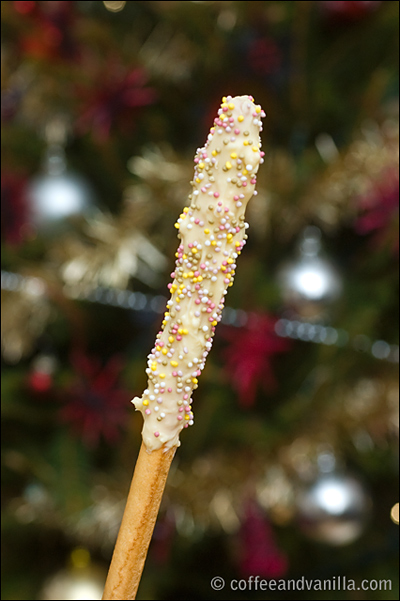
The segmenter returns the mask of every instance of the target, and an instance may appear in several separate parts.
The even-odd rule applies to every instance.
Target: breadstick
[[[180,444],[179,435],[183,429],[193,425],[194,419],[191,403],[192,393],[196,388],[214,337],[216,327],[221,318],[227,291],[233,283],[237,260],[247,240],[245,214],[247,203],[255,193],[256,175],[264,154],[261,150],[260,134],[264,112],[251,96],[228,97],[224,98],[205,145],[196,151],[194,175],[189,202],[175,224],[181,242],[176,253],[176,267],[171,275],[173,282],[169,286],[171,294],[162,324],[147,363],[148,385],[141,398],[135,397],[132,402],[143,415],[144,421],[142,433],[143,443],[137,462],[125,511],[108,576],[103,599],[134,599],[147,553],[170,465],[176,449]]]

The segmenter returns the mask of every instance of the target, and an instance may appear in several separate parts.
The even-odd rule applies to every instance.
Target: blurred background
[[[178,242],[173,224],[189,196],[195,150],[203,144],[223,95],[251,94],[267,113],[263,134],[264,163],[259,172],[258,194],[249,205],[250,236],[194,403],[196,426],[184,433],[169,479],[137,598],[148,599],[398,599],[398,193],[398,2],[246,1],[201,2],[2,1],[2,437],[2,599],[100,599],[141,439],[142,420],[129,401],[146,387],[145,365],[162,317]],[[311,592],[214,592],[209,581],[216,575],[226,578],[332,578],[392,580],[392,590]]]

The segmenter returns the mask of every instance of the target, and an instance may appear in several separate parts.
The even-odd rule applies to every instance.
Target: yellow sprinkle
[[[191,418],[189,414],[186,414],[185,416],[185,420],[190,420]]]
[[[157,344],[156,349],[157,351],[161,351],[161,347],[158,345]]]
[[[204,231],[205,234],[208,235],[210,234],[210,231],[207,227]]]
[[[218,322],[214,320],[212,323],[212,326],[217,326]]]
[[[185,260],[186,258],[187,260],[187,256],[185,253],[182,258]]]
[[[149,404],[149,400],[145,399],[142,404],[145,406],[148,406]]]
[[[167,321],[165,320],[164,321],[163,319],[162,324],[164,327],[167,323]]]
[[[232,240],[233,236],[232,234],[228,234],[227,237],[228,242],[230,242]]]
[[[175,338],[172,336],[171,335],[168,339],[168,341],[172,344],[174,342]]]
[[[152,371],[156,371],[157,369],[157,363],[152,363],[151,368]]]
[[[176,222],[174,225],[176,229],[179,229],[180,228],[180,224]]]
[[[190,278],[194,277],[194,272],[192,271],[190,271],[188,275]]]
[[[221,271],[224,272],[226,271],[226,266],[222,265],[221,267]]]
[[[188,273],[184,272],[186,273],[183,273],[183,278],[186,279],[189,277]]]
[[[178,362],[176,361],[171,360],[171,362],[170,362],[172,367],[178,367]]]
[[[229,109],[232,110],[236,107],[235,106],[234,103],[229,103],[228,106]]]
[[[248,173],[247,169],[245,169],[242,171],[243,175],[247,175]]]
[[[162,373],[158,376],[162,379],[166,378],[165,377],[165,374],[163,373]]]
[[[188,334],[188,330],[187,329],[183,329],[183,334],[186,335]]]
[[[198,178],[197,177],[195,181],[197,182],[195,183],[199,183],[202,181]]]
[[[220,117],[221,120],[223,120],[227,117],[226,116],[225,114],[221,114]]]
[[[213,150],[211,154],[215,157],[216,155],[217,157],[217,153],[216,150]]]
[[[204,163],[199,163],[198,165],[199,169],[204,169],[205,165]]]
[[[254,151],[252,152],[258,152],[259,151],[258,147],[254,146],[253,146],[252,150]]]
[[[183,213],[188,213],[189,211],[189,207],[186,207],[183,209]]]
[[[198,250],[197,248],[192,248],[192,253],[195,254],[199,251]]]
[[[230,257],[227,261],[228,264],[233,264],[234,262],[235,261],[231,258]],[[231,234],[228,235],[232,236]]]
[[[240,242],[236,242],[235,245],[236,247],[240,247],[241,245],[241,243]]]
[[[230,156],[232,159],[236,159],[237,158],[237,154],[234,152],[232,152]]]
[[[212,246],[216,246],[217,244],[217,243],[215,240],[211,242],[211,244]]]
[[[255,110],[255,111],[257,114],[261,113],[261,109],[262,110],[260,106],[257,106]]]
[[[228,160],[225,165],[228,170],[232,168],[232,165]]]
[[[223,96],[225,97],[222,97],[222,103],[225,104],[227,100],[227,97]]]
[[[244,116],[242,115],[241,114],[238,118],[239,123],[240,122],[243,122],[244,120]]]
[[[167,348],[163,348],[161,352],[162,352],[163,355],[167,355],[168,351],[168,350]]]
[[[249,145],[249,144],[248,140],[244,140],[243,145],[245,146]]]
[[[197,280],[198,282],[202,282],[203,281],[203,277],[202,276],[198,276]]]
[[[193,283],[197,283],[198,282],[198,278],[197,277],[193,277],[192,281]]]
[[[198,379],[196,378],[192,378],[192,380],[193,384],[197,384],[198,383]]]

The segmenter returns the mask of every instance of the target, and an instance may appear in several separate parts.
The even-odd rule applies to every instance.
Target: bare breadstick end
[[[135,469],[120,529],[108,575],[102,600],[131,600],[135,599],[158,513],[170,466],[176,451],[176,446],[168,450],[160,449],[149,453],[143,443],[142,444]]]

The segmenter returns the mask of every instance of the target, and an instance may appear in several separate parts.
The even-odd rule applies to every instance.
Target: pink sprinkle
[[[222,203],[223,204],[220,200],[218,203],[218,206],[222,207]]]
[[[184,408],[181,406],[178,411],[181,413],[184,411]]]
[[[220,225],[219,228],[221,231],[225,229],[225,225]]]
[[[180,422],[183,418],[181,415],[178,415],[177,418]]]
[[[146,415],[150,415],[151,414],[151,410],[150,409],[146,409],[145,412]]]
[[[184,428],[188,428],[189,426],[189,424],[187,423],[185,423]]]
[[[195,277],[196,277],[200,276],[200,272],[199,271],[195,271],[194,273]]]
[[[209,317],[209,322],[213,322],[214,320],[214,318],[213,317]],[[207,310],[207,312],[211,312],[211,310]]]
[[[219,192],[214,192],[214,196],[215,198],[219,198],[220,195]]]
[[[200,284],[196,284],[195,287],[196,290],[200,290],[201,287]]]
[[[247,187],[247,182],[242,182],[242,186],[245,187]]]
[[[201,190],[202,193],[206,193],[206,191],[207,191],[205,187],[202,187]]]
[[[201,370],[198,370],[197,372],[197,376],[200,376],[201,374]]]
[[[222,262],[222,265],[225,266],[228,264],[226,260]]]
[[[187,400],[189,397],[188,393],[187,395],[186,393],[183,398],[185,400]]]
[[[172,388],[168,388],[168,392],[171,393],[172,393]]]
[[[176,273],[174,272],[172,272],[171,275],[172,278],[175,278],[176,277]]]
[[[238,201],[239,200],[239,196],[237,195],[235,195],[234,198],[235,201]]]
[[[182,340],[182,336],[180,335],[179,335],[176,337],[177,341],[181,341]]]
[[[232,117],[230,117],[229,120],[230,123],[233,123],[234,122],[234,118]]]
[[[212,311],[213,310],[209,307],[209,309],[208,307],[206,311],[208,312],[206,313],[211,313]]]
[[[193,248],[193,243],[189,243],[188,246],[189,248]]]
[[[200,299],[196,299],[195,302],[196,305],[200,305],[201,304],[201,300]]]
[[[161,436],[159,435],[161,434],[157,431],[158,432],[154,432],[154,436],[157,437]]]
[[[255,185],[257,182],[257,181],[254,177],[251,181],[251,184]]]
[[[225,212],[229,212],[229,207],[225,207]]]
[[[172,283],[169,283],[167,287],[169,288],[167,289],[171,289],[172,287]]]
[[[203,262],[200,266],[200,267],[203,271],[206,267],[206,266]]]
[[[175,371],[172,372],[173,377],[177,377],[178,373]]]
[[[225,280],[224,278],[224,283],[227,284],[231,283],[230,282],[230,280],[226,278]]]
[[[239,129],[235,129],[234,132],[237,136],[238,135],[240,134],[240,130]]]
[[[240,227],[237,226],[236,228],[236,232],[239,233],[240,231]]]

